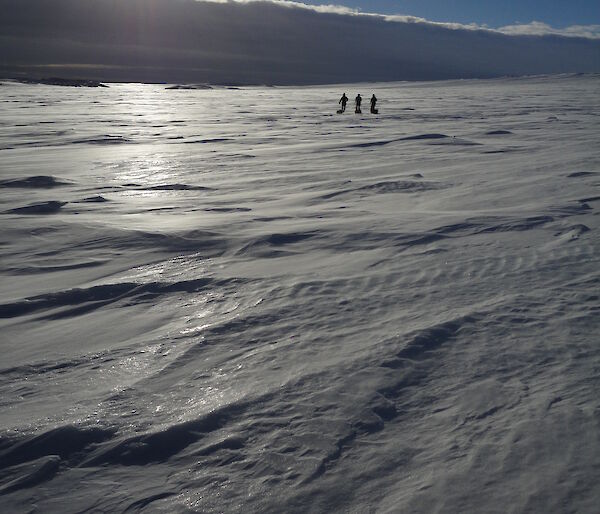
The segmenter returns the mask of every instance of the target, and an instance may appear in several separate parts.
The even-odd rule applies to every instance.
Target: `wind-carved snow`
[[[599,287],[599,78],[593,75],[480,81],[306,88],[174,89],[148,85],[113,85],[100,91],[5,83],[0,104],[1,327],[0,404],[0,507],[8,513],[37,508],[45,512],[116,511],[191,512],[525,512],[594,511],[600,499],[596,456],[599,450],[598,372]],[[380,115],[333,114],[342,91],[377,95]]]

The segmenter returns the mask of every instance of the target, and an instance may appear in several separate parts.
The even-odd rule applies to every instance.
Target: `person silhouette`
[[[356,108],[355,109],[355,113],[361,113],[361,105],[362,99],[360,93],[359,93],[355,99]]]
[[[345,93],[344,92],[338,103],[341,104],[341,108],[340,112],[343,113],[345,110],[348,99]]]
[[[376,108],[376,105],[377,99],[375,95],[374,93],[370,101],[370,112],[377,115],[378,111]]]

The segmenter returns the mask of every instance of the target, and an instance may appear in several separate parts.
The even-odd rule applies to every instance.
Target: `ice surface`
[[[0,509],[4,512],[400,512],[595,512],[600,501],[599,287],[600,76],[584,75],[430,83],[366,84],[312,88],[166,89],[164,85],[115,84],[105,90],[4,83],[0,100],[0,247],[2,287],[0,293]],[[342,91],[378,95],[380,114],[334,114]]]

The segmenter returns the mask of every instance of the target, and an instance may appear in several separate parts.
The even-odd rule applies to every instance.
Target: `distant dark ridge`
[[[320,196],[318,200],[326,200],[334,198],[351,196],[352,195],[364,196],[372,194],[407,193],[423,192],[433,190],[439,190],[448,186],[437,182],[423,181],[382,181],[354,188],[350,188],[342,190],[330,192]]]
[[[74,87],[100,87],[107,88],[108,86],[98,81],[86,79],[78,79],[66,78],[53,77],[49,78],[42,78],[38,79],[34,78],[17,78],[16,80],[21,83],[50,85]]]
[[[492,131],[486,132],[486,135],[507,135],[512,134],[512,132],[507,130],[494,130]]]
[[[10,468],[8,475],[10,477],[17,476],[7,483],[0,484],[0,496],[6,494],[22,489],[32,487],[43,482],[51,479],[59,469],[61,460],[59,456],[55,455],[47,455],[36,459]]]
[[[23,214],[29,215],[44,214],[53,214],[59,212],[62,207],[69,202],[51,201],[46,202],[37,203],[22,207],[12,209],[4,213]]]
[[[50,455],[57,455],[62,459],[66,459],[79,452],[91,444],[105,441],[114,435],[116,430],[96,427],[79,427],[70,425],[55,428],[48,431],[19,440],[0,439],[0,445],[3,449],[0,453],[1,469],[5,467],[20,464],[34,459],[38,459]]]
[[[105,145],[116,144],[131,143],[131,140],[125,137],[117,135],[106,135],[70,141],[70,142],[66,144],[90,144]]]
[[[64,317],[77,315],[120,300],[133,298],[146,299],[157,296],[183,292],[194,293],[205,290],[210,286],[222,286],[231,281],[224,280],[216,280],[208,278],[200,278],[170,283],[166,282],[156,282],[142,283],[126,282],[93,286],[88,288],[82,288],[70,289],[27,298],[12,303],[0,304],[0,318],[12,318],[27,315],[35,312],[75,306],[75,309],[70,309],[55,315],[54,317]]]
[[[373,141],[369,142],[359,143],[348,145],[348,148],[363,148],[386,145],[395,142],[402,141],[423,140],[427,140],[444,139],[450,137],[444,134],[432,133],[424,134],[415,135],[404,137],[378,141]]]
[[[212,86],[204,84],[178,84],[176,85],[172,85],[165,88],[165,89],[170,90],[202,90],[213,89]]]
[[[68,183],[58,180],[52,176],[34,176],[21,179],[8,179],[0,181],[0,187],[9,188],[52,188],[67,185]]]
[[[91,197],[87,197],[75,203],[101,203],[108,202],[109,200],[102,196],[99,195]]]
[[[567,175],[567,178],[575,178],[593,176],[597,174],[597,172],[583,171],[579,171],[577,172],[573,172]]]

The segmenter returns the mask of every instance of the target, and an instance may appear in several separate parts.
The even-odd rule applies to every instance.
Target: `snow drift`
[[[376,92],[380,115],[335,114],[341,87],[171,89],[158,85],[118,84],[102,89],[4,83],[0,100],[0,350],[0,511],[109,512],[522,512],[596,512],[600,499],[598,468],[600,413],[598,409],[600,242],[599,76],[565,76],[405,84],[344,85],[347,94]]]

